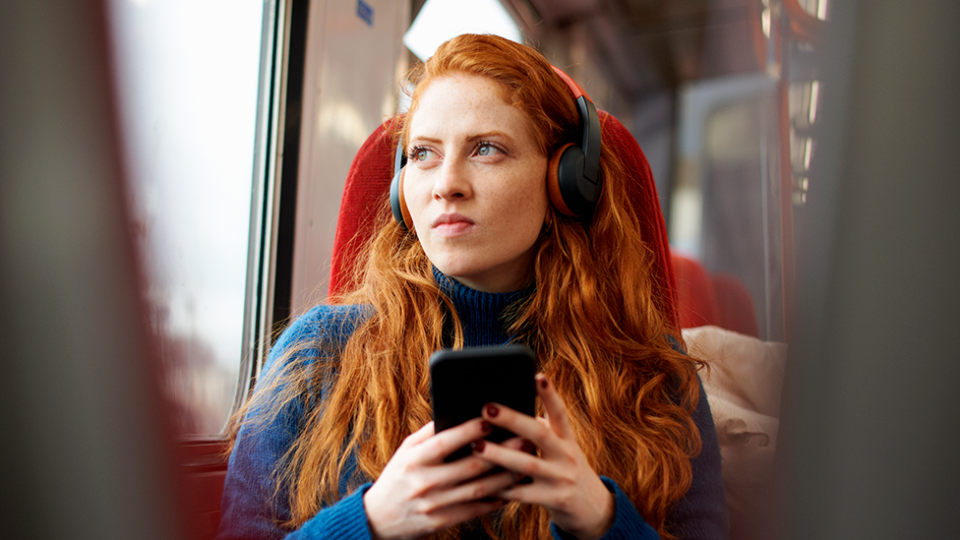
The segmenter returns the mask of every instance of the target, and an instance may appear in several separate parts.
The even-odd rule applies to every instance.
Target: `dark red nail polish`
[[[548,381],[546,378],[542,378],[540,381],[540,387],[545,390],[548,386]]]
[[[474,442],[471,446],[474,452],[478,453],[482,453],[484,449],[486,443],[482,440]]]
[[[485,406],[487,416],[492,417],[490,418],[496,417],[499,413],[499,409],[495,406],[489,404]]]
[[[490,432],[492,431],[492,427],[490,423],[486,421],[481,421],[480,424],[481,431],[486,432],[484,433]]]

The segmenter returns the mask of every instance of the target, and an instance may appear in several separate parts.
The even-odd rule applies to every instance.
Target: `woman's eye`
[[[409,159],[422,162],[431,159],[433,152],[425,148],[414,148],[410,154]]]
[[[479,156],[484,156],[484,157],[493,155],[500,151],[497,147],[489,143],[481,143],[478,148],[477,152]]]

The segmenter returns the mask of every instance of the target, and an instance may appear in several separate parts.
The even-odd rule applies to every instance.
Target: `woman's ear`
[[[541,234],[545,233],[551,230],[554,225],[556,217],[556,209],[549,203],[546,210],[541,230]]]

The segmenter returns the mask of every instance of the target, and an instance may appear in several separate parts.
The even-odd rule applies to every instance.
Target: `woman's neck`
[[[465,346],[498,345],[511,341],[511,336],[507,333],[503,317],[505,311],[508,307],[531,294],[533,290],[532,285],[517,291],[502,293],[486,293],[472,289],[443,274],[434,267],[434,276],[442,292],[453,302],[463,327]]]

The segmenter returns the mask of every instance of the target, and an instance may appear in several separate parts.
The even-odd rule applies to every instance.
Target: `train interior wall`
[[[724,114],[737,107],[756,123],[741,130],[742,140],[768,141],[770,94],[759,83],[752,101],[727,101],[703,115],[701,148],[687,164],[677,122],[684,97],[679,84],[649,85],[638,95],[606,76],[618,63],[602,45],[570,47],[564,36],[604,32],[600,21],[530,30],[559,61],[583,67],[576,77],[596,83],[596,98],[625,122],[649,151],[652,165],[671,179],[660,192],[669,220],[676,214],[674,193],[690,185],[701,185],[699,204],[715,201],[698,226],[701,262],[716,273],[742,263],[765,269],[748,280],[765,299],[757,308],[764,339],[781,340],[771,328],[782,328],[790,348],[777,476],[780,488],[773,512],[755,517],[768,538],[953,537],[960,468],[952,455],[957,444],[960,299],[956,276],[960,274],[960,186],[957,182],[960,73],[955,59],[960,3],[932,1],[921,3],[836,1],[820,67],[831,91],[824,103],[817,169],[806,204],[794,211],[797,244],[795,305],[781,291],[793,285],[769,281],[785,270],[768,261],[783,236],[729,231],[724,186],[743,182],[761,208],[747,220],[762,229],[778,218],[774,203],[764,215],[764,178],[773,178],[766,150],[727,148],[709,130],[730,130]],[[213,523],[198,521],[189,497],[218,446],[198,449],[199,465],[185,481],[158,374],[161,365],[142,292],[143,271],[126,224],[129,217],[103,2],[41,1],[0,4],[0,273],[0,325],[7,389],[0,396],[7,418],[3,434],[0,528],[16,538],[209,538]],[[318,0],[310,24],[333,30],[309,55],[321,59],[309,79],[300,168],[323,178],[323,151],[347,162],[349,141],[378,123],[392,98],[383,85],[366,94],[362,113],[338,106],[349,87],[329,91],[323,69],[344,69],[331,55],[352,41],[334,39],[339,10]],[[326,221],[296,242],[323,242],[337,202],[335,179],[304,213]],[[323,260],[300,256],[295,302],[316,294],[308,273],[322,272]],[[403,70],[404,57],[384,41],[373,40],[390,50],[385,86]],[[748,250],[720,243],[719,234],[749,238]],[[332,124],[350,135],[325,139]],[[405,3],[375,3],[381,14]],[[407,23],[388,21],[391,36]],[[677,168],[697,171],[682,181]]]

